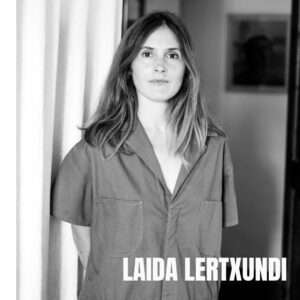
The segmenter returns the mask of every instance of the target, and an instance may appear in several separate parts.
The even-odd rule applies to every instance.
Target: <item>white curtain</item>
[[[18,165],[17,230],[17,287],[19,300],[76,300],[78,291],[78,258],[72,239],[70,225],[52,219],[49,215],[51,182],[62,159],[68,151],[81,137],[82,133],[79,129],[95,109],[99,94],[121,34],[122,0],[19,0],[17,10],[17,73],[18,90],[17,161]]]

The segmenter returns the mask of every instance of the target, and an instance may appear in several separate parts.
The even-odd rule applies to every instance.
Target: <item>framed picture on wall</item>
[[[228,15],[228,21],[226,83],[227,90],[233,90],[249,92],[285,92],[287,87],[288,55],[289,17],[285,15]]]
[[[122,30],[122,36],[128,28],[138,19],[144,15],[145,7],[144,9],[145,4],[145,0],[123,0],[123,11]]]

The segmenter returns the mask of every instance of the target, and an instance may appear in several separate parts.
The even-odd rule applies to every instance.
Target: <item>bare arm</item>
[[[85,226],[81,226],[72,224],[72,228],[73,238],[78,251],[79,257],[83,265],[84,269],[88,268],[87,267],[88,260],[90,249],[90,227]]]

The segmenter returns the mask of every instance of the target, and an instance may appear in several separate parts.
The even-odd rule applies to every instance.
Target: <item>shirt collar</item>
[[[141,123],[137,117],[135,118],[134,126],[133,131],[127,140],[126,143],[140,158],[151,170],[159,179],[163,183],[165,184],[164,178],[158,161],[155,154],[153,147]]]
[[[136,117],[132,133],[127,140],[126,143],[139,157],[151,170],[157,177],[163,185],[167,188],[162,171],[155,153],[152,145],[147,135],[143,126],[137,116]],[[181,169],[178,180],[178,184],[181,185],[195,164],[201,156],[205,153],[206,149],[200,151],[199,147],[195,144],[190,150],[189,148],[186,159],[188,163],[187,169],[183,165]],[[218,136],[217,132],[208,129],[208,137]],[[174,193],[179,188],[175,187]]]

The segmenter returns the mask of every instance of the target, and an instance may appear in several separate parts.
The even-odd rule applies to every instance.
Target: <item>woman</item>
[[[176,16],[168,12],[157,12],[140,19],[128,30],[116,52],[97,110],[89,126],[85,130],[84,137],[66,156],[57,177],[53,195],[52,214],[59,219],[72,223],[74,238],[82,262],[87,271],[80,299],[131,299],[217,299],[219,282],[199,281],[187,281],[185,275],[185,258],[192,260],[198,257],[220,256],[222,226],[229,226],[237,224],[237,214],[231,158],[223,132],[208,118],[200,90],[200,80],[189,35],[185,27]],[[153,281],[154,272],[148,264],[147,278],[142,277],[141,265],[136,266],[137,258],[175,258],[177,279]],[[133,280],[128,282],[129,274]],[[191,272],[195,271],[191,264]]]

